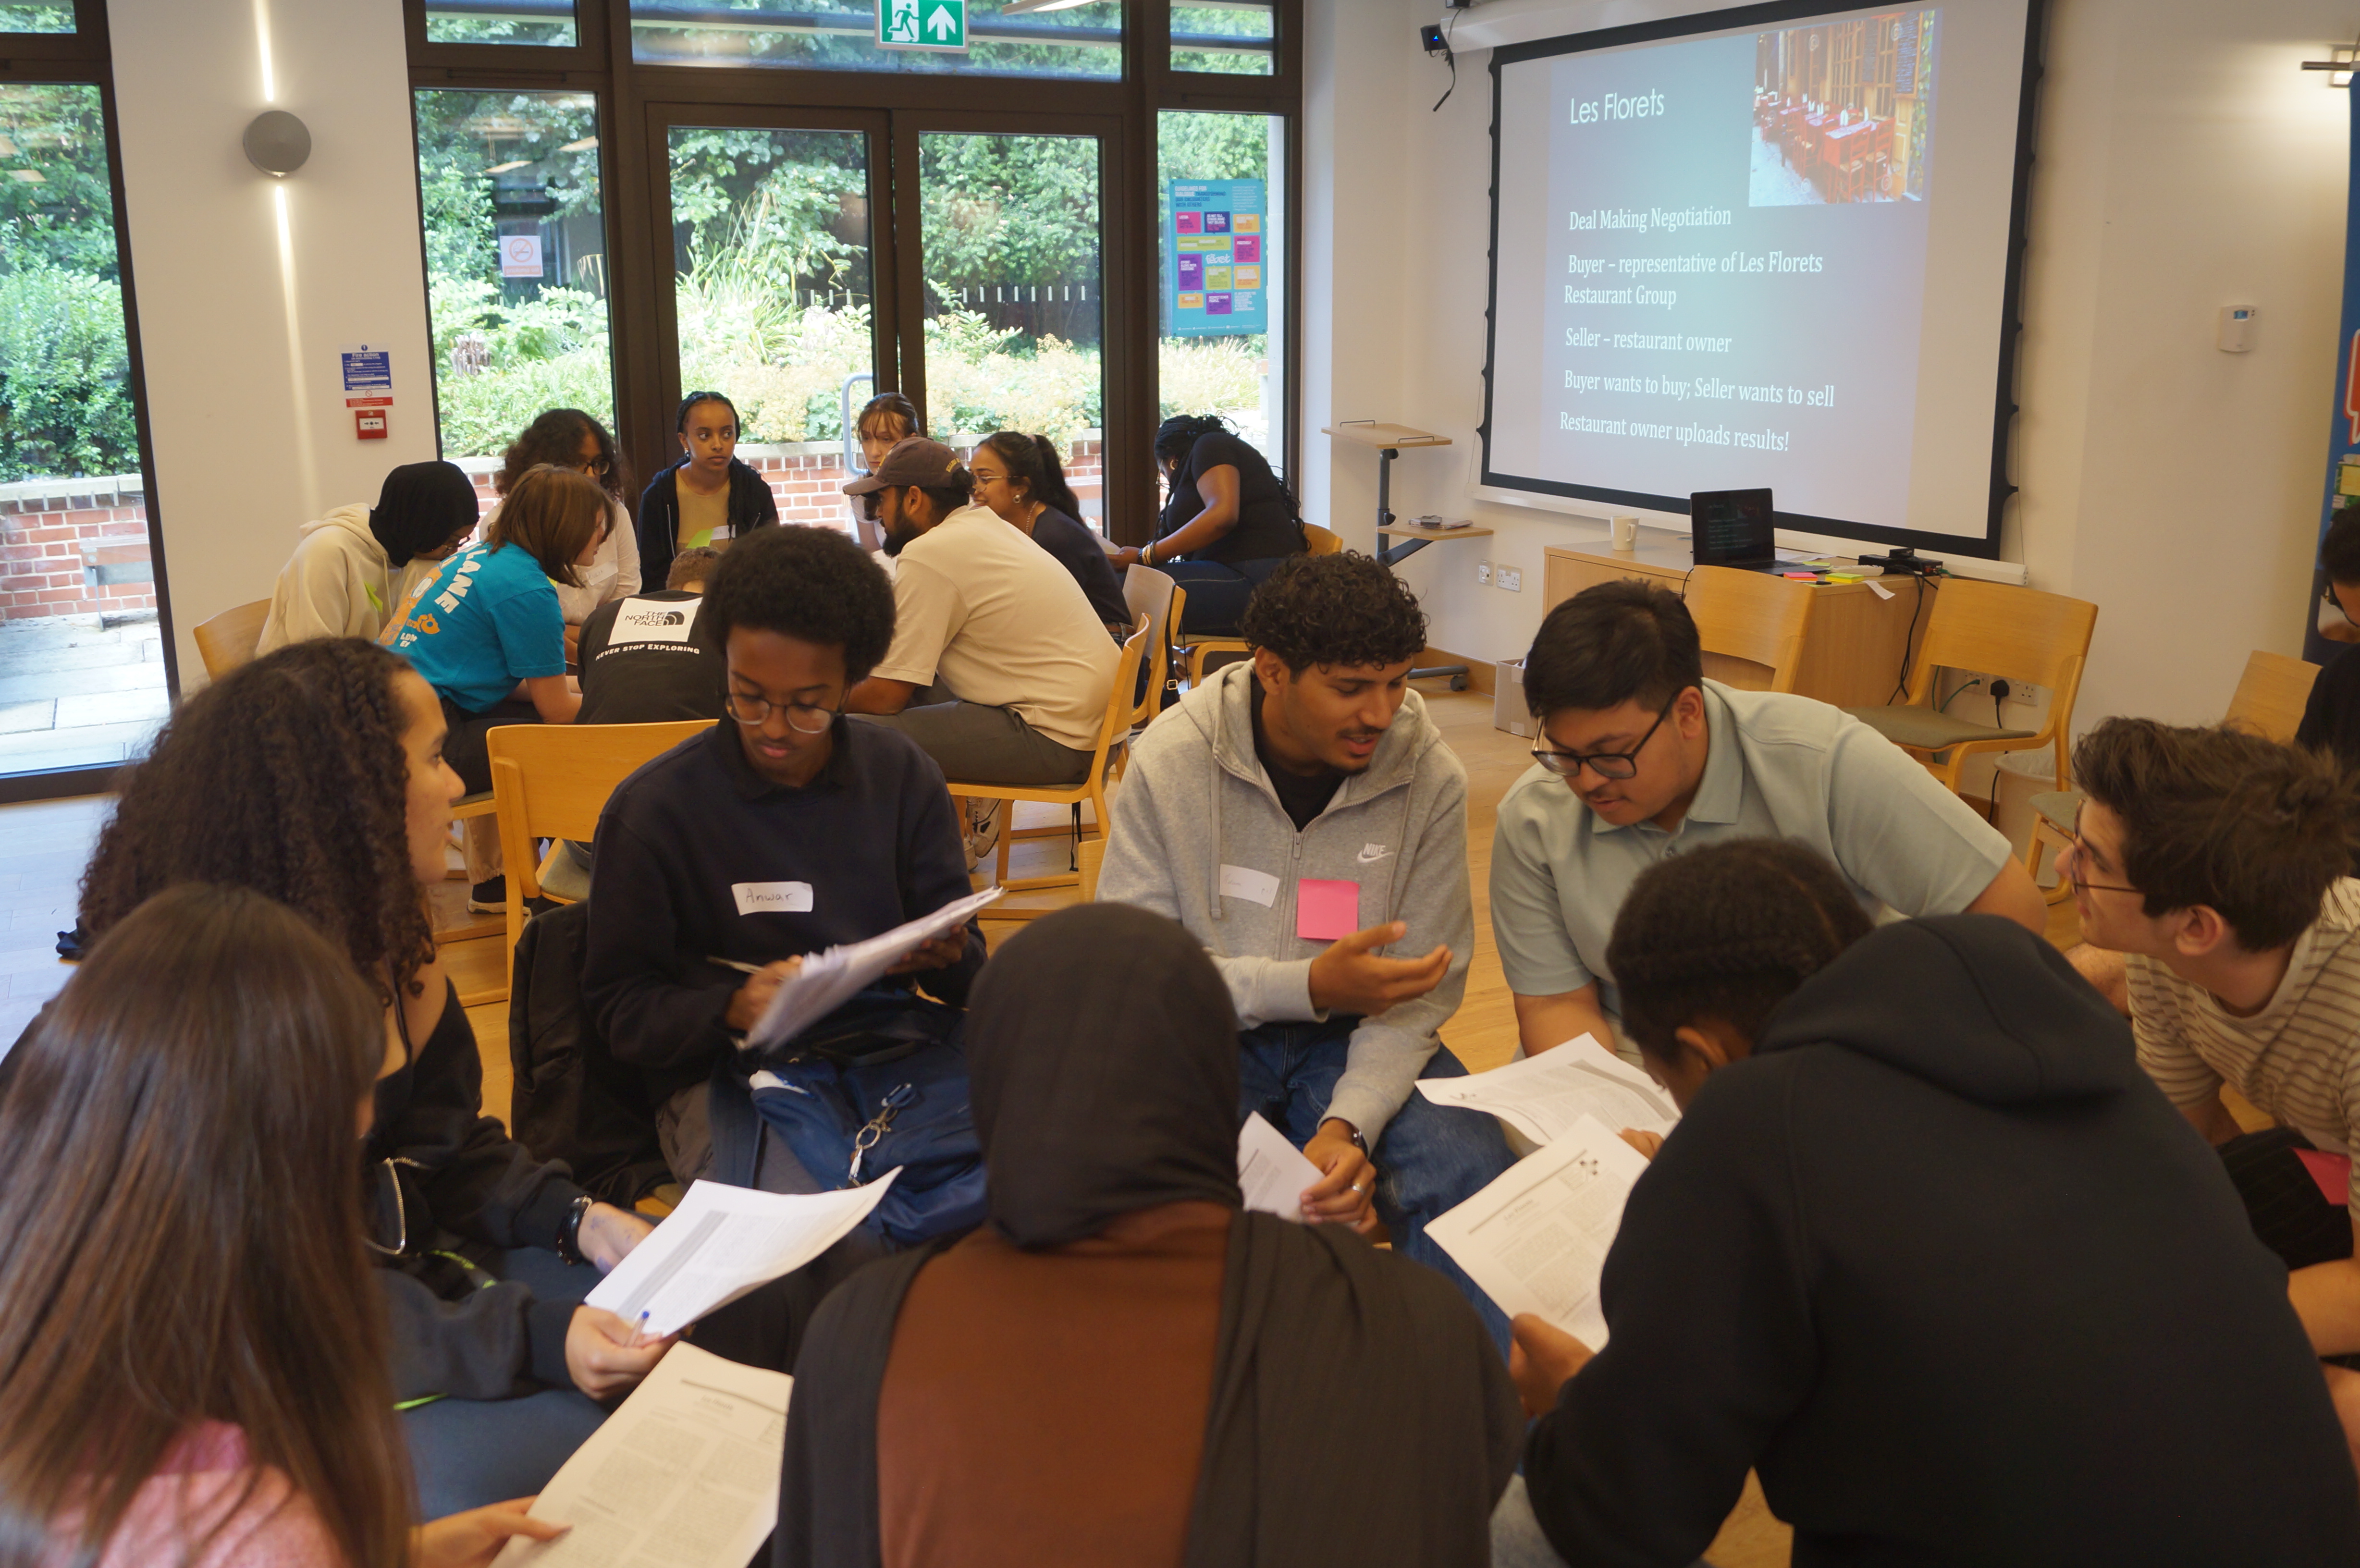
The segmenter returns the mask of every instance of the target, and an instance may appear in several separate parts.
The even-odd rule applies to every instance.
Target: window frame
[[[76,30],[69,34],[0,33],[0,85],[84,85],[99,90],[127,350],[127,382],[131,399],[168,701],[177,707],[181,687],[145,377],[134,261],[125,191],[120,136],[104,0],[74,0]],[[123,763],[0,774],[0,804],[111,793]]]
[[[423,0],[403,0],[411,88],[586,92],[597,99],[617,439],[638,474],[651,475],[671,463],[678,371],[667,164],[656,155],[671,125],[702,124],[849,128],[852,115],[876,114],[889,132],[870,143],[893,167],[870,169],[878,388],[923,387],[903,357],[921,336],[916,180],[893,178],[922,130],[1095,135],[1101,138],[1104,506],[1108,533],[1117,543],[1145,543],[1157,518],[1157,476],[1149,452],[1159,408],[1157,338],[1162,268],[1157,217],[1156,114],[1165,109],[1271,114],[1286,121],[1285,323],[1282,343],[1286,396],[1273,463],[1291,474],[1300,448],[1302,0],[1273,0],[1275,53],[1270,76],[1171,71],[1171,0],[1123,0],[1122,71],[1119,77],[1055,79],[638,63],[632,60],[629,0],[576,0],[577,46],[429,43]],[[1042,106],[1043,80],[1055,82],[1054,107]]]

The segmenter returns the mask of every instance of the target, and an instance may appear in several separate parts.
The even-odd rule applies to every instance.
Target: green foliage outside
[[[129,361],[98,89],[89,86],[0,84],[0,481],[137,474],[139,463],[128,377]]]

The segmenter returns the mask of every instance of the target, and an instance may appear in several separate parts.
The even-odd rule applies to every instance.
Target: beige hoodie
[[[400,572],[389,567],[387,553],[369,530],[369,506],[357,503],[333,508],[322,518],[302,524],[298,547],[279,575],[268,617],[257,648],[257,656],[310,638],[340,637],[377,637],[388,615],[420,567],[431,571],[436,563],[414,561]]]

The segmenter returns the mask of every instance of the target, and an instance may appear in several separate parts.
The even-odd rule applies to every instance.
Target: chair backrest
[[[217,681],[253,659],[273,601],[267,599],[235,606],[196,625],[191,631],[209,679]]]
[[[1764,572],[1706,565],[1695,568],[1686,587],[1686,601],[1698,627],[1708,675],[1738,689],[1786,692],[1793,691],[1815,591],[1810,584]]]
[[[2091,640],[2098,607],[2088,602],[2031,589],[1964,578],[1945,578],[1939,585],[1912,679],[1910,700],[1914,704],[1928,702],[1936,669],[1965,670],[2049,689],[2052,695],[2051,715],[2060,723],[2068,717]]]
[[[2320,667],[2299,659],[2260,650],[2252,652],[2223,719],[2228,723],[2239,724],[2281,743],[2290,742],[2299,727]]]
[[[1338,534],[1322,526],[1306,522],[1302,525],[1306,543],[1306,554],[1313,556],[1331,555],[1341,552],[1344,544]]]
[[[1100,731],[1094,750],[1094,757],[1088,779],[1104,779],[1108,759],[1116,739],[1129,735],[1132,725],[1132,695],[1151,634],[1150,617],[1143,612],[1137,617],[1132,634],[1123,642]]]
[[[1149,638],[1143,659],[1151,673],[1147,689],[1131,714],[1131,726],[1134,728],[1153,720],[1160,712],[1164,683],[1163,676],[1169,667],[1169,650],[1179,604],[1185,602],[1183,593],[1170,574],[1143,564],[1132,564],[1126,572],[1123,587],[1127,607],[1134,616],[1144,614],[1149,619]]]
[[[488,731],[486,737],[507,874],[514,887],[520,875],[526,897],[538,896],[534,840],[541,838],[592,839],[608,798],[622,780],[646,762],[715,724],[710,719],[634,724],[508,724]]]

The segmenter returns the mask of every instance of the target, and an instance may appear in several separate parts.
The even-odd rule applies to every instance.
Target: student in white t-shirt
[[[899,442],[869,475],[844,487],[847,494],[872,498],[890,553],[895,557],[895,640],[882,663],[847,695],[847,711],[901,729],[928,753],[952,781],[1063,786],[1081,780],[1097,741],[1119,656],[1084,593],[1060,563],[989,510],[969,504],[972,481],[950,447],[914,436]]]

